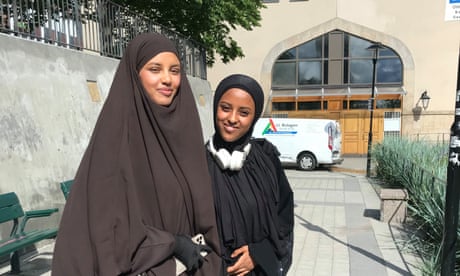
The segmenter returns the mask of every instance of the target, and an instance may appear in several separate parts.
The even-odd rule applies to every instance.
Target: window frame
[[[335,87],[349,88],[360,87],[370,87],[372,82],[372,76],[366,75],[370,71],[368,67],[372,67],[373,52],[365,49],[374,42],[340,30],[334,30],[288,49],[279,55],[278,59],[274,62],[272,70],[272,90],[284,90],[288,89],[297,90],[325,89]],[[404,80],[403,69],[403,64],[399,55],[392,49],[384,45],[385,49],[379,51],[379,55],[376,70],[376,86],[402,86]],[[319,64],[320,77],[319,82],[302,82],[301,67],[309,62]],[[290,63],[296,68],[290,72],[296,75],[284,82],[275,81],[278,77],[274,67],[283,63]],[[305,47],[314,49],[314,51],[319,52],[321,56],[313,55],[300,58],[299,50]],[[396,72],[396,77],[390,78],[383,73],[383,68],[390,69],[390,71]],[[360,63],[367,64],[364,69],[354,66]],[[336,43],[341,40],[342,45],[330,44],[333,38]],[[307,46],[310,43],[320,44],[320,52],[317,45]],[[382,60],[388,64],[382,65]],[[393,64],[390,60],[396,60]]]

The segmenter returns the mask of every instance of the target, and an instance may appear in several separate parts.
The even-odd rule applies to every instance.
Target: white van
[[[324,119],[306,119],[284,118],[260,118],[256,123],[254,129],[253,136],[257,138],[265,138],[274,144],[278,149],[280,153],[280,161],[284,164],[296,164],[299,169],[304,170],[313,170],[321,165],[328,165],[341,164],[343,160],[341,156],[341,135],[340,126],[338,122],[334,120]]]

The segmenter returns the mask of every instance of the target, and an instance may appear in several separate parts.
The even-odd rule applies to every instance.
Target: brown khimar
[[[179,91],[170,106],[166,107],[154,104],[143,90],[138,73],[145,63],[161,52],[177,52],[172,42],[159,34],[142,34],[132,40],[119,64],[108,96],[100,114],[89,144],[76,175],[72,189],[64,210],[56,242],[52,268],[52,276],[97,275],[139,275],[175,275],[175,262],[172,258],[175,234],[194,235],[202,232],[214,252],[218,250],[218,238],[216,229],[212,190],[207,168],[200,122],[194,99],[186,75],[182,71]],[[218,275],[220,261],[217,254],[213,252],[207,256],[202,268],[193,275]]]

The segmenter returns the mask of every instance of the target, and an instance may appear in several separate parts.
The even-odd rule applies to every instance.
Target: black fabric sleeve
[[[277,271],[279,268],[279,260],[274,251],[273,245],[266,239],[265,239],[260,242],[256,243],[252,243],[248,245],[250,254],[252,258],[256,265],[256,270],[261,270],[267,275],[273,275],[273,271]]]
[[[294,204],[293,193],[287,178],[282,167],[278,157],[274,164],[277,168],[278,173],[279,195],[278,213],[279,227],[280,241],[283,252],[279,252],[281,253],[280,259],[283,272],[281,275],[285,275],[289,269],[292,263],[293,245],[294,210],[293,212]]]
[[[279,159],[280,154],[276,147],[266,139],[262,139],[254,139],[260,144],[261,144],[265,152],[269,155],[271,160],[274,165],[276,170],[278,187],[279,191],[278,214],[278,221],[280,229],[279,230],[281,238],[290,236],[293,230],[294,220],[294,214],[293,209],[294,207],[293,192],[283,168]]]
[[[280,154],[276,147],[266,139],[256,139],[259,144],[261,144],[264,150],[270,157],[275,167],[277,173],[277,177],[279,197],[277,212],[278,212],[278,228],[280,247],[278,259],[281,263],[282,271],[281,275],[285,275],[290,267],[292,262],[293,244],[294,211],[294,203],[293,192],[283,168],[279,159]]]

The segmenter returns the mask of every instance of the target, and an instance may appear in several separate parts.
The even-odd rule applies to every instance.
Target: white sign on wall
[[[448,21],[460,21],[460,0],[446,0],[446,5],[445,20]]]

